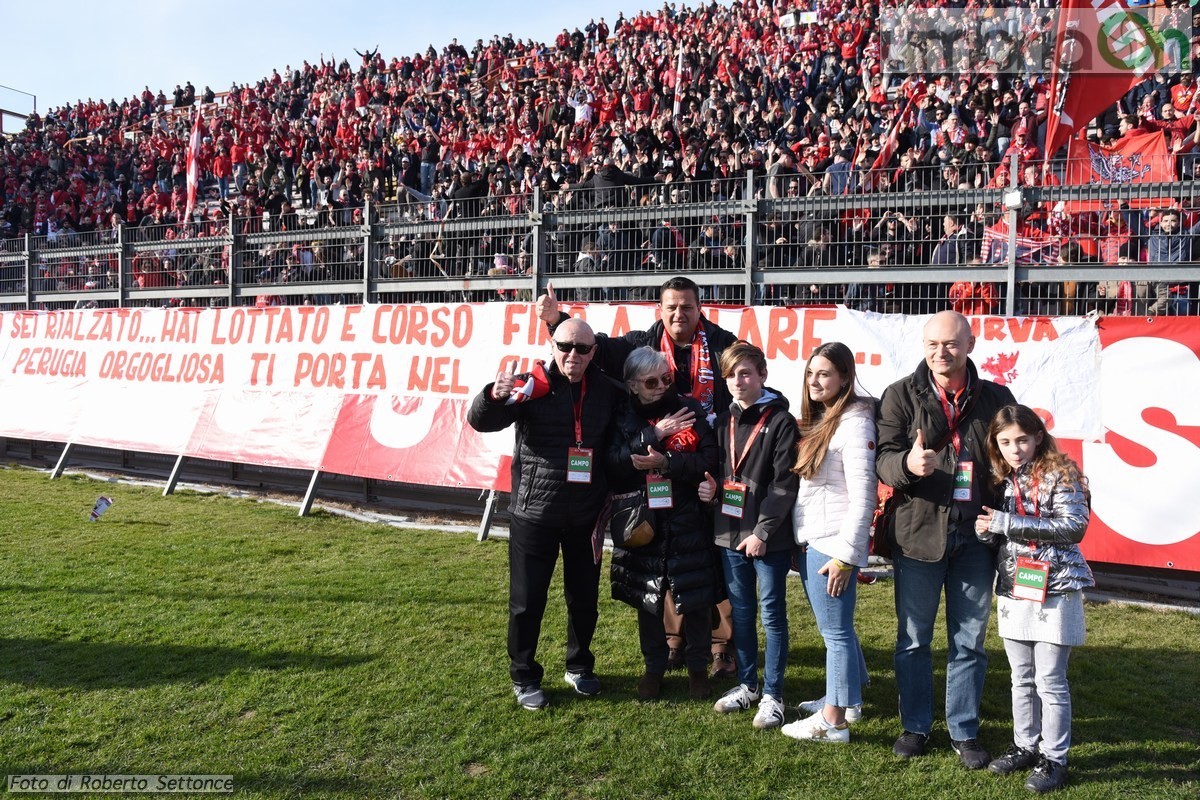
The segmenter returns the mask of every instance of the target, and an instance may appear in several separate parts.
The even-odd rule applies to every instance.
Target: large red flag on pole
[[[199,175],[199,169],[198,158],[201,145],[201,104],[196,102],[196,113],[187,151],[186,164],[187,168],[186,205],[183,223],[190,221],[195,205]]]
[[[1052,69],[1044,152],[1047,162],[1068,139],[1163,64],[1162,49],[1148,27],[1144,9],[1130,9],[1124,0],[1064,0],[1059,12],[1055,53]]]

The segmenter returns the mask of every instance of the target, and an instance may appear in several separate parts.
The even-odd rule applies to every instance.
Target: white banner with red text
[[[465,425],[466,410],[473,395],[514,359],[520,371],[551,357],[549,335],[529,303],[207,309],[143,309],[5,312],[0,317],[0,435],[300,469],[447,487],[508,489],[513,431],[480,435]],[[1080,460],[1092,483],[1095,518],[1084,549],[1093,560],[1200,571],[1200,513],[1187,503],[1200,460],[1196,397],[1200,395],[1200,320],[972,317],[977,343],[972,357],[984,377],[1008,385],[1021,401],[1039,410],[1067,449]],[[922,317],[859,313],[842,308],[707,307],[708,319],[765,349],[770,365],[768,384],[796,402],[801,395],[804,360],[821,342],[842,341],[856,352],[862,389],[878,398],[888,384],[910,373],[922,359]],[[567,309],[607,336],[645,329],[656,320],[656,305],[580,305]]]

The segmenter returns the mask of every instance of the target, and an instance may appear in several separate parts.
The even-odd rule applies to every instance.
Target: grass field
[[[577,699],[560,681],[565,633],[561,599],[552,600],[541,643],[552,707],[541,714],[519,710],[510,693],[504,647],[507,578],[504,542],[476,543],[472,536],[363,524],[322,512],[300,520],[289,507],[189,492],[163,498],[157,489],[0,468],[0,773],[234,774],[238,797],[778,798],[1009,798],[1026,796],[1023,780],[961,770],[943,728],[935,731],[933,755],[902,763],[889,750],[899,730],[891,663],[894,628],[890,585],[883,582],[860,592],[859,628],[873,681],[850,747],[803,745],[774,732],[755,732],[747,715],[722,717],[686,697],[684,677],[670,678],[665,699],[648,705],[633,700],[641,668],[633,609],[604,599],[595,649],[606,692],[596,700]],[[1076,652],[1071,667],[1075,714],[1070,786],[1063,798],[1194,798],[1200,795],[1200,618],[1107,604],[1088,606],[1090,643]],[[791,704],[823,693],[823,651],[798,581],[790,585],[791,649],[785,700]],[[1009,742],[1008,667],[993,630],[981,741],[995,752]],[[87,513],[101,492],[117,502],[98,523],[88,523]]]

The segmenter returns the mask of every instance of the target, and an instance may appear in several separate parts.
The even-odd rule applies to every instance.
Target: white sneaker
[[[752,724],[755,729],[769,729],[781,727],[784,721],[784,709],[783,704],[771,695],[763,694]]]
[[[752,705],[760,700],[761,690],[757,688],[751,689],[744,684],[740,684],[727,692],[714,704],[714,708],[717,712],[726,713],[748,710]]]
[[[827,700],[824,696],[819,699],[801,702],[798,706],[798,709],[806,713],[811,714],[823,712]],[[861,719],[862,713],[862,703],[845,708],[845,717],[847,722],[852,724],[857,722]]]
[[[838,727],[831,726],[825,719],[822,712],[817,712],[811,716],[785,725],[781,728],[781,732],[790,738],[831,743],[848,743],[850,738],[849,724]]]

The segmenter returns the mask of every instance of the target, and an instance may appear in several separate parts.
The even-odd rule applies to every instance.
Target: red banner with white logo
[[[1106,147],[1079,137],[1073,138],[1068,145],[1068,159],[1064,179],[1064,185],[1085,185],[1117,187],[1130,185],[1176,181],[1175,157],[1168,149],[1164,132],[1157,131],[1152,133],[1130,134],[1115,142],[1113,146]],[[1068,202],[1069,210],[1074,212],[1099,209],[1111,205],[1112,201],[1073,201]],[[1154,199],[1120,198],[1133,207],[1147,207],[1162,205],[1163,201]]]

